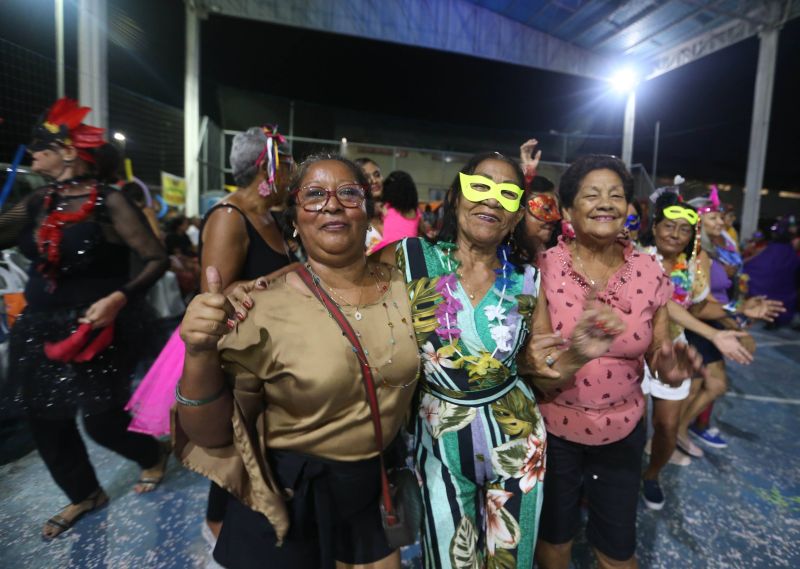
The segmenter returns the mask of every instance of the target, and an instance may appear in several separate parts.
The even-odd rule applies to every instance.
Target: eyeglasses
[[[339,204],[345,208],[358,208],[363,204],[366,198],[366,190],[355,182],[351,182],[340,185],[337,189],[331,189],[320,186],[311,185],[295,189],[292,193],[298,204],[304,211],[311,212],[317,212],[323,210],[329,202],[332,196],[335,196]]]

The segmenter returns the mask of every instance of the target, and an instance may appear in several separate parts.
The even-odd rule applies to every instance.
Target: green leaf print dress
[[[422,543],[425,568],[531,568],[543,495],[546,440],[544,425],[532,391],[517,374],[515,359],[527,337],[538,288],[537,272],[533,267],[504,271],[475,308],[457,278],[453,244],[441,242],[433,245],[419,238],[402,240],[397,249],[397,262],[406,279],[416,337],[423,358],[424,370],[415,432],[417,466],[422,479],[425,514]]]

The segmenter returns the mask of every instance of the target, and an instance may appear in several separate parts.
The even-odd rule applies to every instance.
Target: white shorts
[[[685,379],[679,386],[675,387],[669,385],[655,378],[651,373],[647,363],[644,364],[644,376],[641,386],[644,394],[649,394],[654,397],[667,400],[683,400],[687,398],[690,392],[691,378]],[[685,335],[682,332],[673,342],[682,342],[686,343]]]

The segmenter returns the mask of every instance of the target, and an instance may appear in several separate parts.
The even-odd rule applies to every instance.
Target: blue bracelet
[[[202,399],[188,399],[181,394],[179,388],[180,382],[177,383],[175,390],[175,398],[177,403],[185,406],[196,407],[208,404],[222,397],[227,389],[227,385],[223,385],[219,391],[211,397]]]

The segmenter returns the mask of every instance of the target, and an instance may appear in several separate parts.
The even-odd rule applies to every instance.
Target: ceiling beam
[[[711,30],[696,36],[685,42],[661,52],[649,62],[650,71],[646,75],[647,80],[683,66],[755,35],[769,27],[755,22],[769,21],[779,25],[782,10],[779,2],[761,2],[760,5],[739,17],[724,23]]]
[[[649,16],[654,12],[664,6],[664,4],[653,4],[648,7],[643,9],[632,21],[628,21],[624,26],[618,29],[593,45],[593,49],[600,49],[609,42],[630,30],[641,22],[645,18]]]
[[[557,72],[597,79],[606,78],[612,63],[603,56],[561,40],[465,0],[304,0],[303,4],[276,0],[195,0],[205,5],[211,15],[217,14],[290,26],[457,53]]]
[[[720,3],[725,0],[714,0],[710,5],[699,7],[675,20],[666,26],[658,29],[652,34],[638,41],[632,45],[625,48],[625,53],[628,54],[634,49],[642,44],[652,40],[655,37],[665,32],[669,31],[677,26],[703,12]]]

